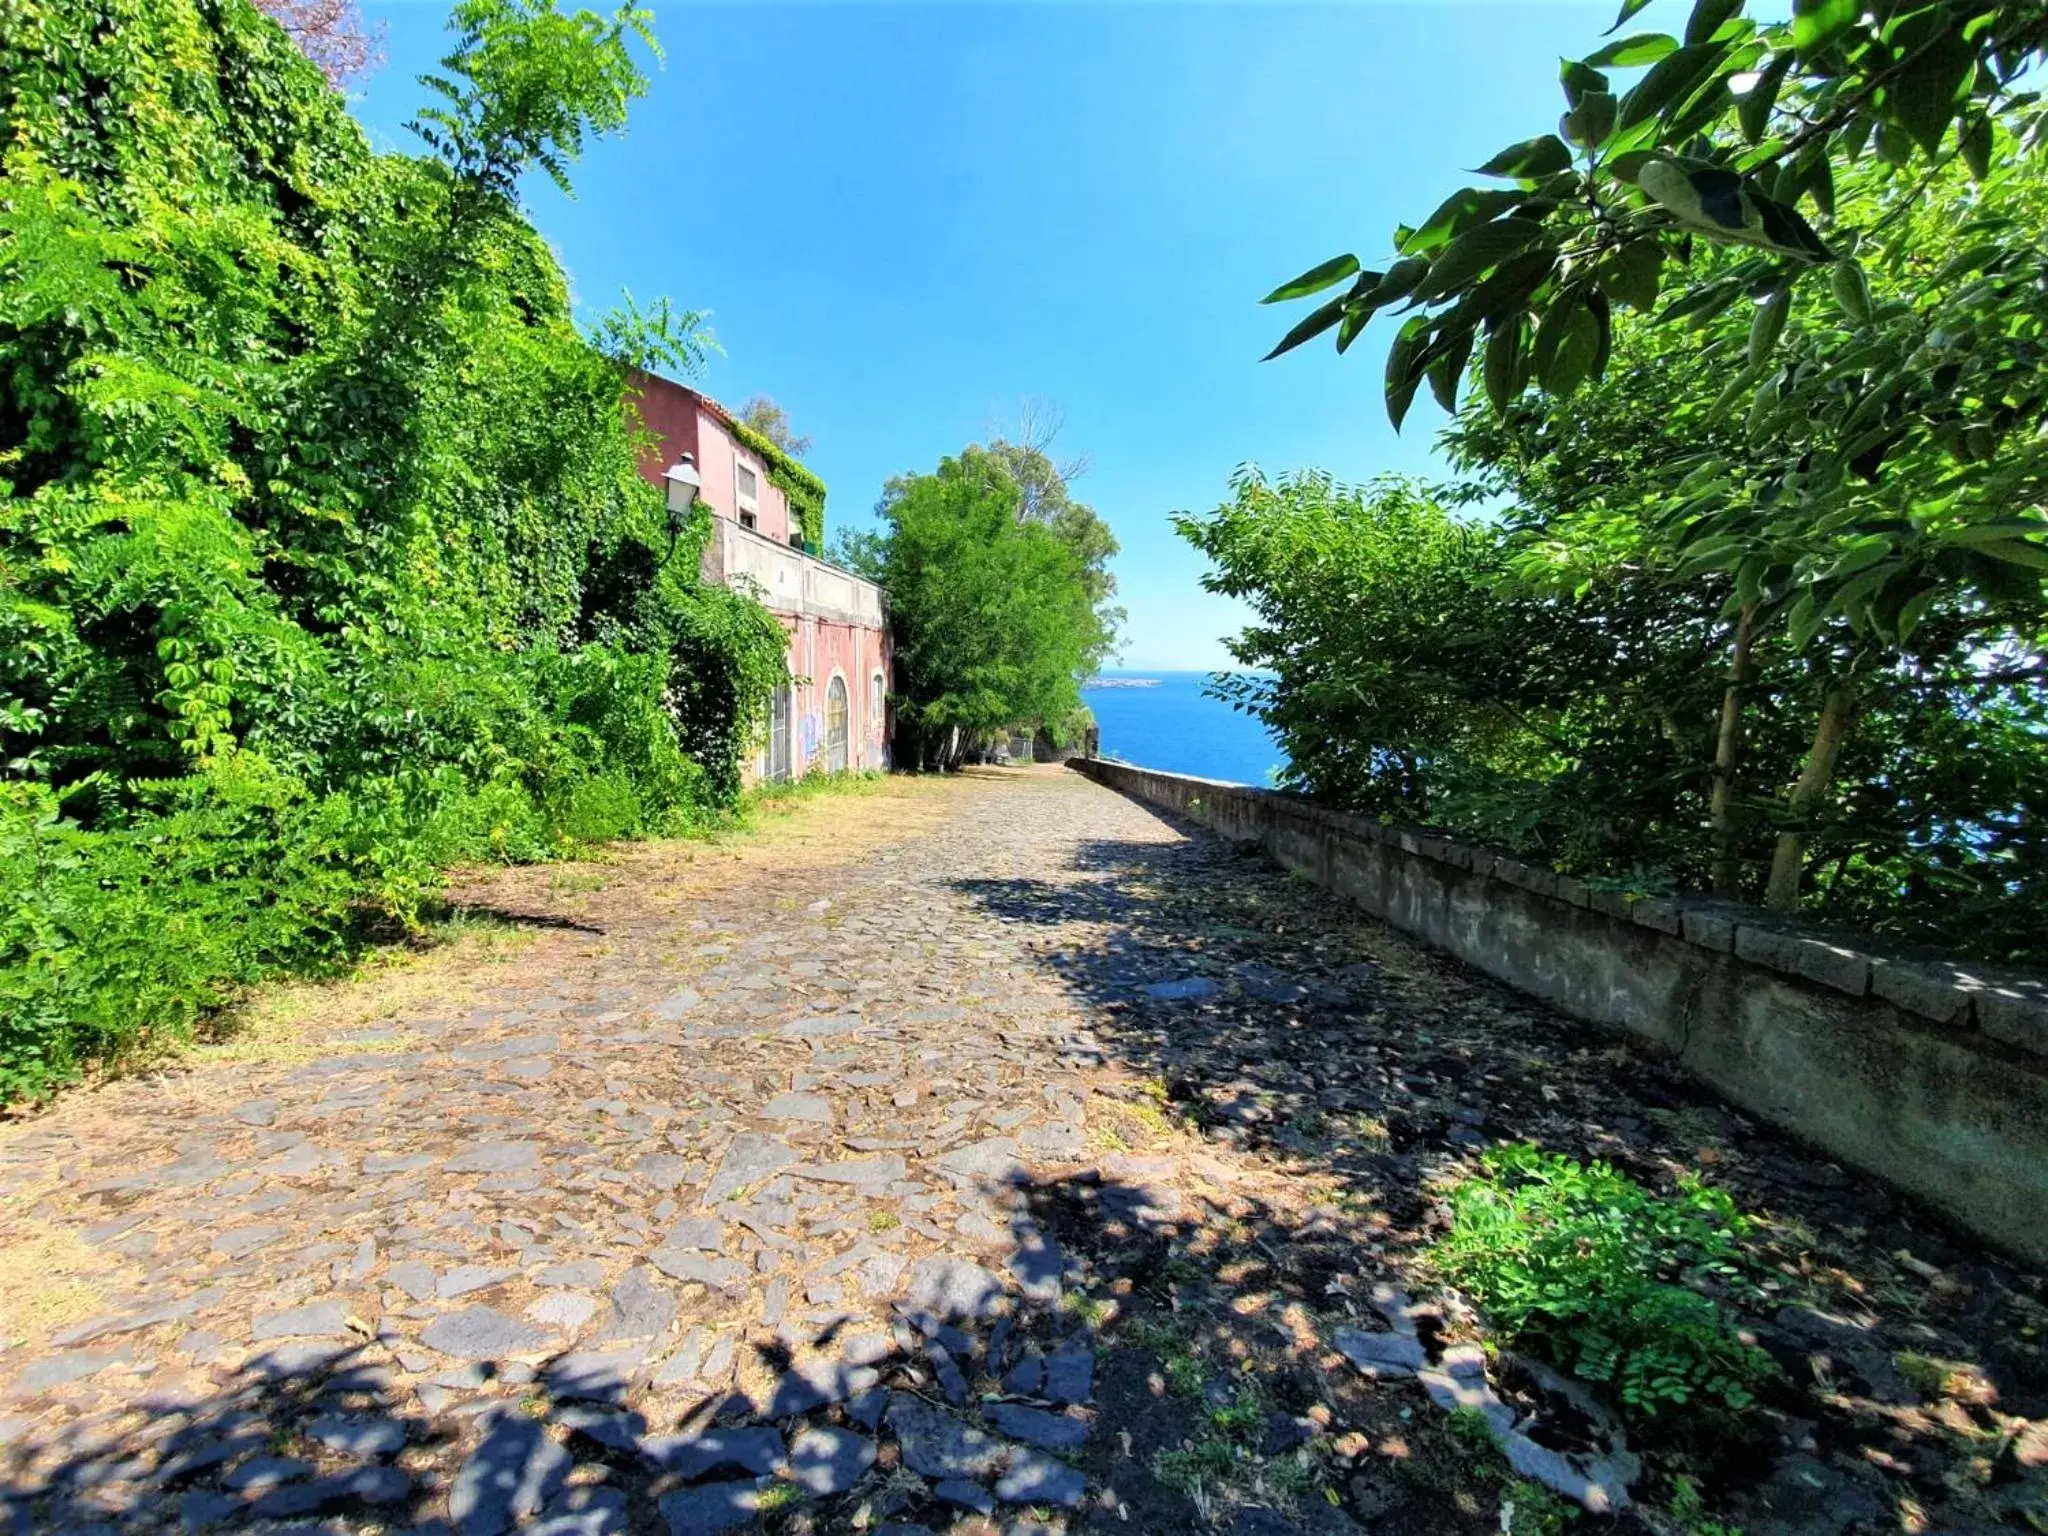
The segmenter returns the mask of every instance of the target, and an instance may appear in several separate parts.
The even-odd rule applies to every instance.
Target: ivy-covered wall
[[[825,506],[827,487],[817,475],[766,437],[735,418],[727,417],[726,423],[736,441],[761,459],[771,482],[785,493],[793,520],[808,550],[814,554],[822,552],[825,533]]]
[[[540,858],[594,840],[693,825],[734,795],[749,733],[785,668],[782,628],[754,601],[697,584],[701,528],[671,549],[659,493],[639,478],[621,400],[626,358],[672,343],[631,313],[594,344],[573,324],[564,275],[514,199],[528,165],[560,170],[586,132],[617,128],[639,88],[631,14],[582,24],[493,0],[463,6],[433,157],[375,153],[321,73],[248,0],[13,0],[0,58],[0,922],[0,1103],[184,1031],[241,986],[278,967],[331,963],[378,924],[414,924],[447,861]]]

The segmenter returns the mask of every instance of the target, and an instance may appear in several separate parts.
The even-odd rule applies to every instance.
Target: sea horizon
[[[1107,667],[1083,685],[1083,696],[1099,724],[1099,751],[1142,767],[1270,788],[1286,757],[1260,720],[1207,693],[1206,683],[1219,669]],[[1257,675],[1254,669],[1223,669],[1241,675]]]

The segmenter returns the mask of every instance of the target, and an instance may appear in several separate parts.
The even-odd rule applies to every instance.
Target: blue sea
[[[1083,699],[1100,723],[1100,751],[1147,768],[1269,787],[1285,756],[1258,719],[1206,694],[1209,672],[1112,669],[1083,690]]]

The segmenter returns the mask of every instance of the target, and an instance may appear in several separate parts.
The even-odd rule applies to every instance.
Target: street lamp
[[[671,537],[669,553],[672,555],[680,533],[686,525],[701,489],[702,481],[691,453],[681,454],[679,461],[663,472],[668,526]]]

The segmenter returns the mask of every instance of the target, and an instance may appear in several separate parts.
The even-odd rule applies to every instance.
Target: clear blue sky
[[[1241,613],[1198,588],[1204,562],[1171,533],[1169,513],[1215,506],[1235,465],[1320,466],[1354,480],[1388,469],[1426,469],[1438,412],[1424,399],[1398,439],[1385,422],[1379,389],[1388,329],[1376,324],[1343,360],[1322,341],[1269,365],[1257,361],[1291,320],[1255,300],[1306,266],[1348,249],[1372,263],[1396,223],[1424,215],[1497,148],[1555,123],[1558,55],[1583,56],[1613,19],[1613,1],[1404,4],[660,5],[656,24],[667,58],[623,137],[595,144],[574,172],[575,200],[537,184],[528,206],[562,258],[585,310],[608,308],[622,289],[708,310],[722,347],[701,386],[734,406],[760,391],[784,404],[829,487],[832,526],[866,523],[883,480],[993,435],[1029,396],[1058,403],[1067,421],[1058,449],[1093,459],[1077,489],[1116,529],[1129,666],[1217,667]],[[357,89],[356,109],[382,146],[418,148],[402,126],[422,99],[414,78],[442,52],[444,6],[423,1],[365,7],[387,29],[385,65]]]

